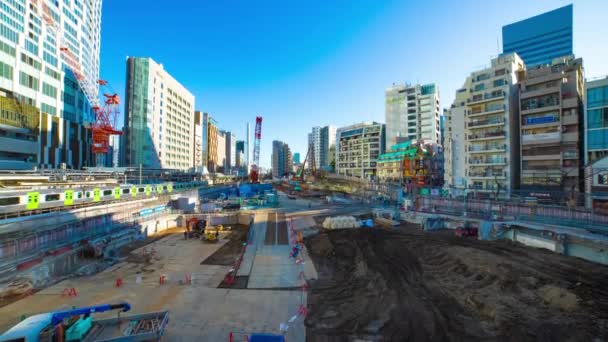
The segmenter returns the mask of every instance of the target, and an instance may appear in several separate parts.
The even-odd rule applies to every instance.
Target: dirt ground
[[[608,339],[608,267],[538,249],[534,249],[507,242],[490,242],[458,238],[446,233],[425,233],[411,227],[391,231],[380,229],[355,229],[324,232],[306,239],[306,245],[318,271],[318,280],[312,281],[308,299],[308,315],[305,322],[308,341],[449,341],[476,340],[537,341],[600,341]]]
[[[232,230],[226,237],[228,240],[222,247],[201,263],[201,264],[231,266],[234,264],[235,260],[240,254],[243,248],[243,243],[247,242],[247,234],[250,226],[244,225],[236,224],[231,226]]]

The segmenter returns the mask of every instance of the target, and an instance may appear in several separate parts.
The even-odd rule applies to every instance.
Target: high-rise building
[[[249,174],[250,166],[250,147],[251,149],[250,140],[250,124],[251,123],[247,122],[245,145],[245,149],[244,151],[245,155],[245,159],[246,173]]]
[[[300,154],[301,153],[297,152],[293,154],[293,163],[297,165],[301,164],[300,163]]]
[[[470,96],[471,82],[471,78],[467,77],[463,87],[456,91],[455,100],[451,106],[445,113],[444,164],[445,162],[444,177],[445,185],[452,193],[452,195],[457,196],[463,195],[466,187],[465,174],[465,161],[466,157],[465,150],[465,119],[467,107],[467,100]]]
[[[465,175],[469,191],[478,192],[480,196],[509,197],[512,189],[518,186],[519,180],[520,149],[519,144],[519,111],[517,83],[524,73],[525,67],[520,57],[515,52],[492,59],[490,67],[474,72],[470,74],[471,84],[466,102],[465,133]]]
[[[604,157],[608,156],[608,76],[592,80],[588,80],[585,84],[585,117],[584,121],[585,135],[585,165],[590,164]]]
[[[386,146],[393,145],[406,140],[411,139],[423,140],[430,143],[440,143],[441,139],[441,132],[439,126],[440,121],[439,100],[439,90],[435,83],[431,83],[423,85],[395,84],[385,90]]]
[[[506,54],[516,52],[528,67],[543,64],[550,64],[554,58],[561,57],[573,54],[573,5],[568,5],[512,24],[507,25],[502,27],[503,53]]]
[[[240,169],[241,169],[245,168],[246,164],[245,163],[245,141],[241,140],[237,140],[235,146],[236,149],[235,154],[236,155],[235,166]]]
[[[45,2],[48,12],[35,0],[2,1],[0,24],[0,105],[2,112],[0,119],[0,169],[26,169],[38,165],[44,167],[59,167],[62,163],[71,168],[79,168],[92,164],[90,144],[90,133],[86,126],[95,119],[91,104],[85,93],[91,98],[97,98],[98,92],[95,86],[81,88],[73,72],[64,66],[73,64],[69,60],[75,60],[80,66],[83,83],[95,85],[99,78],[101,12],[102,0],[80,1],[57,1]],[[43,17],[45,13],[50,13],[57,31]],[[61,51],[64,47],[68,49],[67,53]]]
[[[225,148],[226,156],[224,168],[226,173],[229,173],[236,165],[236,136],[231,132],[227,131],[225,134],[225,138],[226,146]]]
[[[563,194],[583,190],[583,154],[584,146],[582,137],[584,80],[583,75],[583,62],[581,58],[563,57],[554,59],[550,65],[539,65],[533,68],[527,68],[525,78],[521,80],[519,94],[521,165],[520,189],[523,196],[545,197],[554,201],[564,200]]]
[[[216,172],[219,167],[223,165],[223,161],[220,162],[218,155],[218,125],[216,121],[212,118],[210,114],[204,112],[203,117],[203,132],[206,132],[206,138],[203,139],[207,142],[203,151],[204,156],[203,157],[207,164],[206,165],[209,172]]]
[[[380,154],[384,152],[385,134],[385,125],[377,122],[364,122],[358,124],[342,127],[337,129],[336,138],[336,173],[340,175],[351,176],[368,179],[376,176],[376,162]]]
[[[163,168],[187,170],[194,166],[194,156],[192,152],[194,143],[194,96],[165,70],[162,65],[147,57],[128,57],[127,62],[127,77],[124,121],[126,130],[123,135],[125,147],[124,166],[136,167],[140,165],[145,168]]]
[[[332,157],[330,155],[330,149],[335,145],[336,135],[336,128],[330,125],[321,127],[317,126],[312,128],[312,132],[309,135],[309,147],[312,146],[314,150],[314,155],[315,167],[328,169]]]
[[[216,158],[217,162],[216,167],[216,172],[226,173],[228,171],[226,167],[226,140],[226,132],[218,128],[217,135],[217,154]]]
[[[291,152],[288,145],[285,142],[273,140],[272,161],[272,177],[279,178],[292,171],[292,161]]]
[[[197,172],[203,172],[204,165],[203,160],[203,126],[202,122],[203,118],[203,114],[199,111],[195,111],[194,120],[194,147],[193,151],[194,169]]]

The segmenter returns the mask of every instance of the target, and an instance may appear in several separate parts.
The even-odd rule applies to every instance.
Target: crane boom
[[[259,161],[260,147],[261,137],[262,119],[261,115],[256,117],[256,122],[254,134],[254,143],[253,158],[253,162],[251,167],[250,178],[251,183],[258,183],[259,179]]]

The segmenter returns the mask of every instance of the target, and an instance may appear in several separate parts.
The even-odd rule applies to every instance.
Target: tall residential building
[[[194,170],[197,172],[202,172],[204,167],[203,158],[203,123],[202,125],[203,116],[200,111],[195,111],[194,120],[194,143],[193,150]]]
[[[90,145],[90,133],[86,126],[95,119],[90,103],[71,70],[65,67],[73,57],[78,62],[84,82],[96,86],[99,76],[101,14],[102,0],[78,1],[45,1],[56,27],[60,27],[61,38],[57,37],[57,32],[43,18],[44,11],[39,2],[32,0],[3,1],[0,10],[0,106],[2,110],[0,117],[0,169],[26,169],[38,165],[44,167],[58,167],[64,162],[68,168],[79,168],[92,164]],[[98,94],[97,87],[91,86],[87,92],[91,98],[96,98]],[[70,54],[61,51],[61,47],[68,47]]]
[[[520,103],[520,118],[521,174],[520,187],[523,196],[533,196],[538,197],[541,192],[546,199],[563,200],[562,193],[583,190],[583,160],[584,140],[582,136],[584,83],[582,59],[570,57],[555,58],[552,63],[526,69],[525,77],[520,83],[519,99]]]
[[[395,84],[385,90],[386,146],[391,146],[408,139],[413,139],[422,140],[432,143],[440,143],[441,139],[440,134],[440,122],[439,93],[438,88],[435,83],[423,85]]]
[[[465,137],[465,175],[469,190],[483,194],[503,197],[510,196],[512,189],[519,185],[519,112],[517,82],[524,72],[525,66],[520,57],[515,52],[492,59],[490,67],[471,73],[471,86],[469,95],[466,100]]]
[[[194,96],[165,70],[162,65],[147,57],[128,57],[127,62],[127,76],[124,121],[126,130],[123,135],[125,147],[124,166],[137,167],[141,164],[145,168],[163,168],[187,170],[194,166],[194,156],[192,152],[194,148]]]
[[[584,122],[585,136],[585,165],[590,164],[604,157],[608,156],[608,76],[600,79],[588,80],[585,84],[585,118]]]
[[[336,140],[336,173],[340,175],[350,176],[369,179],[376,176],[376,162],[380,154],[384,152],[385,134],[385,125],[377,122],[364,122],[357,124],[348,126],[337,129]]]
[[[206,145],[203,153],[204,157],[207,163],[207,167],[209,172],[216,172],[219,167],[223,165],[223,159],[221,162],[218,158],[218,125],[216,121],[212,118],[210,114],[204,112],[203,119],[203,124],[207,128],[203,127],[203,132],[206,132]]]
[[[272,160],[272,176],[276,178],[283,177],[286,173],[290,173],[292,169],[291,165],[292,163],[291,150],[290,152],[289,146],[281,141],[277,141],[273,141]]]
[[[528,67],[543,64],[550,64],[554,58],[561,57],[573,54],[573,5],[568,5],[512,24],[507,25],[502,27],[503,53],[506,54],[516,52]]]
[[[226,167],[226,132],[222,130],[218,129],[217,134],[217,154],[216,158],[217,162],[215,171],[218,172],[225,173],[228,171]]]
[[[249,174],[250,166],[250,147],[251,149],[250,140],[250,124],[251,123],[247,122],[246,132],[245,147],[245,159],[246,173]]]
[[[232,170],[236,165],[236,136],[231,132],[227,131],[225,134],[225,141],[226,145],[225,148],[226,156],[224,168],[226,173]]]
[[[244,168],[246,166],[245,161],[245,141],[241,140],[237,140],[235,146],[236,150],[235,151],[236,160],[235,158],[235,166],[240,169]]]
[[[297,165],[301,164],[300,163],[300,154],[301,153],[297,152],[293,154],[293,163]]]
[[[317,126],[312,128],[312,131],[309,135],[309,147],[313,146],[314,150],[315,166],[318,168],[323,168],[327,169],[329,167],[331,159],[330,153],[330,149],[335,145],[336,135],[336,128],[330,125],[321,127]]]
[[[444,179],[446,187],[452,192],[452,195],[457,196],[463,195],[466,187],[465,174],[465,161],[466,157],[465,150],[465,116],[467,108],[466,104],[470,94],[471,82],[471,78],[467,77],[463,87],[456,91],[455,99],[450,109],[445,112],[445,126],[444,150],[445,168]]]

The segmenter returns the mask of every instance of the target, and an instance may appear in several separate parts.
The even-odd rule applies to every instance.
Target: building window
[[[29,88],[33,89],[37,91],[39,90],[39,81],[38,79],[23,72],[20,72],[20,84]]]
[[[7,79],[12,80],[13,76],[13,67],[7,64],[0,62],[0,76]]]
[[[43,82],[43,85],[42,90],[44,94],[50,97],[55,98],[56,98],[57,94],[57,89],[54,87],[50,85],[45,82]]]

